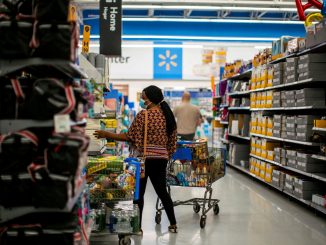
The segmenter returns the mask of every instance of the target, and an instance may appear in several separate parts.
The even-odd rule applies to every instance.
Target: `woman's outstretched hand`
[[[107,132],[103,130],[96,130],[94,134],[95,137],[99,139],[104,138],[108,138]]]

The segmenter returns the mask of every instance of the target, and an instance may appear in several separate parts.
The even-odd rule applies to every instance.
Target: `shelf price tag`
[[[85,25],[83,31],[83,35],[82,52],[84,53],[88,53],[89,51],[90,38],[91,26],[87,25]]]

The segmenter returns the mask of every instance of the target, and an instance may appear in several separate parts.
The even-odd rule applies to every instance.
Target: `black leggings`
[[[140,225],[141,227],[142,216],[144,204],[144,196],[148,177],[149,177],[156,192],[163,205],[169,220],[170,224],[175,226],[176,222],[173,204],[171,197],[167,191],[166,180],[166,176],[167,160],[163,159],[147,159],[145,162],[145,177],[140,180],[140,187],[139,200],[133,202],[138,205],[140,210]]]

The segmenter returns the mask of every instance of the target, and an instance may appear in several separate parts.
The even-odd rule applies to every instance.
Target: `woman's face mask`
[[[147,106],[145,103],[147,102],[141,98],[139,104],[139,106],[143,109],[147,109],[147,107],[151,104],[150,102]]]

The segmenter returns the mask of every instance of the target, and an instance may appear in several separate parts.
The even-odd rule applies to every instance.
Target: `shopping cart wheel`
[[[161,222],[161,217],[162,213],[159,211],[156,212],[155,220],[156,224],[160,224]]]
[[[119,245],[130,245],[131,244],[131,240],[130,237],[126,236],[119,236]]]
[[[194,202],[193,207],[193,209],[195,213],[199,213],[200,209],[201,209],[200,204],[199,206],[198,202]]]
[[[202,216],[200,220],[200,226],[201,228],[205,228],[206,224],[206,217],[204,216]]]
[[[219,209],[219,205],[217,204],[215,204],[213,208],[213,211],[215,215],[218,215],[220,210]]]

